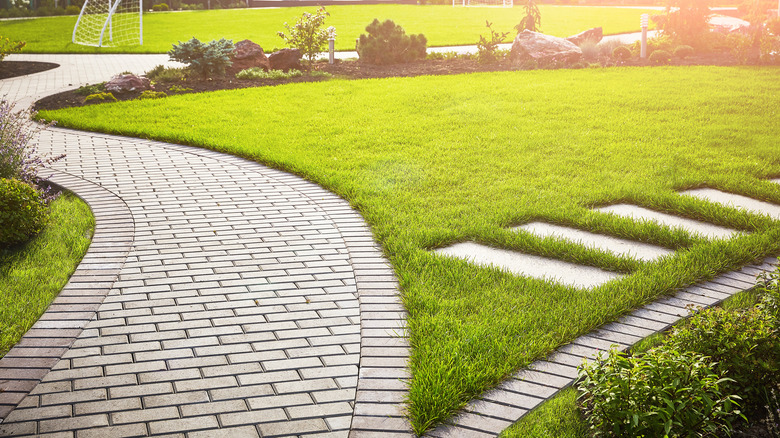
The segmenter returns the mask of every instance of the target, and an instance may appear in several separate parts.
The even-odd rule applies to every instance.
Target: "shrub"
[[[266,72],[262,68],[254,67],[240,71],[236,75],[236,79],[257,80],[265,79],[276,80],[282,80],[302,76],[300,71],[292,69],[288,72],[285,72],[281,70],[270,70]]]
[[[702,436],[702,432],[710,434],[731,429],[731,422],[739,413],[734,410],[738,397],[723,392],[722,385],[725,381],[713,371],[711,362],[704,356],[691,352],[679,352],[671,349],[657,348],[646,353],[630,356],[612,349],[606,358],[599,356],[596,361],[581,367],[578,385],[580,404],[586,412],[586,421],[595,436],[614,437],[675,437]]]
[[[159,4],[155,4],[152,8],[153,11],[158,12],[165,11],[169,11],[170,9],[170,7],[165,3],[161,3]]]
[[[204,8],[203,4],[199,3],[188,4],[184,3],[181,6],[181,10],[203,10]]]
[[[612,56],[613,51],[618,47],[625,45],[618,40],[609,40],[604,40],[597,44],[599,51],[600,56],[608,57]]]
[[[14,105],[4,100],[0,100],[0,178],[15,179],[30,183],[37,183],[37,171],[65,156],[49,157],[38,154],[36,145],[32,141],[40,131],[46,128],[46,126],[37,124],[32,121],[36,113],[32,111],[14,111]]]
[[[728,36],[727,41],[732,53],[740,64],[746,64],[750,62],[752,55],[753,42],[751,38],[747,35],[739,33],[733,33]]]
[[[478,51],[477,58],[480,63],[493,63],[499,60],[497,53],[499,44],[503,43],[505,39],[509,34],[509,32],[500,33],[493,30],[492,27],[492,23],[486,20],[486,25],[490,33],[490,40],[486,39],[484,36],[480,35],[480,39],[477,45]]]
[[[541,22],[541,14],[534,0],[527,0],[523,6],[524,8],[525,15],[515,27],[518,33],[527,30],[537,32],[541,32],[540,24]]]
[[[612,52],[612,56],[614,59],[621,60],[627,60],[631,58],[631,51],[628,47],[624,46],[617,46]]]
[[[579,46],[582,52],[583,58],[586,60],[597,60],[600,54],[600,50],[597,43],[596,43],[591,40],[584,40]]]
[[[7,55],[20,52],[25,46],[27,42],[19,41],[13,41],[6,37],[0,37],[0,62],[2,62]]]
[[[145,90],[140,94],[138,98],[139,100],[150,99],[156,99],[168,97],[166,93],[161,91]]]
[[[169,88],[169,92],[176,93],[181,93],[190,92],[194,90],[191,88],[187,88],[176,85],[174,85]]]
[[[668,35],[659,35],[647,40],[647,50],[648,56],[657,50],[663,50],[669,52],[673,51],[674,42]],[[641,41],[635,41],[630,47],[633,56],[639,56],[641,52]]]
[[[78,6],[72,5],[70,5],[65,8],[65,15],[79,15],[81,10]]]
[[[661,65],[668,64],[671,60],[671,55],[668,51],[664,50],[654,50],[650,55],[648,59],[651,64]]]
[[[159,65],[146,72],[145,76],[152,81],[161,82],[177,82],[184,81],[187,76],[187,69],[184,67],[177,68],[173,67],[166,67],[162,65]]]
[[[329,14],[324,7],[320,7],[317,12],[313,14],[306,12],[297,20],[296,24],[292,27],[285,22],[284,25],[287,30],[288,34],[280,31],[276,33],[290,46],[296,48],[312,63],[318,54],[326,49],[328,40],[336,36],[335,28],[331,26],[325,29],[320,29],[324,24],[326,18]]]
[[[686,45],[682,45],[675,48],[673,54],[674,52],[674,57],[682,59],[684,59],[693,55],[694,51],[693,47]]]
[[[0,246],[9,246],[25,242],[40,232],[45,225],[47,209],[44,195],[33,186],[21,180],[0,178]]]
[[[687,45],[696,45],[701,43],[703,38],[709,31],[708,23],[710,15],[709,0],[670,0],[665,16],[661,17],[657,21],[664,34],[673,38]]]
[[[74,92],[79,95],[86,96],[93,94],[103,93],[106,91],[105,86],[106,82],[102,82],[97,84],[87,85],[80,87],[76,90]]]
[[[97,93],[86,96],[83,103],[90,103],[94,104],[97,103],[116,102],[117,98],[113,94],[109,92],[100,92],[102,93]]]
[[[406,35],[402,27],[390,20],[380,23],[377,18],[365,28],[367,33],[360,36],[357,48],[359,59],[372,64],[384,64],[403,63],[425,58],[427,41],[423,34]]]
[[[780,266],[776,270],[768,274],[760,274],[757,286],[760,293],[760,306],[772,320],[776,329],[780,330]]]
[[[725,374],[732,380],[723,387],[737,394],[745,400],[745,409],[751,411],[760,406],[765,395],[765,389],[778,382],[780,378],[780,338],[769,314],[758,308],[753,308],[742,311],[729,311],[719,308],[713,308],[696,313],[687,321],[674,328],[665,343],[668,348],[690,351],[707,356],[717,363],[716,369],[719,374]]]
[[[474,59],[476,55],[468,53],[459,53],[455,51],[448,51],[446,52],[431,52],[426,54],[426,59],[431,60],[446,60],[465,59],[467,60]],[[509,52],[501,49],[496,50],[496,57],[504,57]]]
[[[171,60],[181,62],[188,65],[191,70],[205,79],[218,75],[225,75],[225,69],[231,65],[230,54],[234,51],[235,47],[232,41],[223,39],[218,40],[214,40],[206,44],[193,37],[191,40],[183,43],[181,41],[168,52]]]

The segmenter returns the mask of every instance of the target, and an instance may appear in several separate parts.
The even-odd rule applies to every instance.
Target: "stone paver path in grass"
[[[616,204],[608,206],[594,209],[594,210],[605,213],[609,213],[635,220],[653,222],[673,228],[679,228],[691,233],[700,235],[706,238],[713,239],[727,239],[733,237],[739,233],[738,231],[702,222],[652,210],[637,206],[628,204]]]
[[[55,304],[0,364],[1,415],[0,436],[21,436],[52,433],[75,437],[159,435],[189,436],[319,436],[408,435],[409,426],[403,414],[408,346],[405,339],[404,313],[393,272],[361,218],[344,200],[301,178],[238,158],[201,149],[144,140],[51,128],[40,135],[40,151],[68,155],[54,166],[52,180],[82,196],[96,213],[96,241]],[[28,78],[28,87],[0,84],[19,103],[38,95],[36,90],[59,91],[64,76],[78,86],[82,69],[91,82],[125,70],[139,57],[81,57],[78,61]]]

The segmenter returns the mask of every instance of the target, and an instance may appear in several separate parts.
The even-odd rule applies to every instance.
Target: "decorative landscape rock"
[[[270,68],[274,70],[279,70],[288,71],[292,69],[299,70],[303,69],[300,62],[302,56],[300,51],[297,49],[288,49],[290,48],[277,51],[268,56],[268,60],[270,64]]]
[[[247,39],[240,41],[235,44],[235,49],[231,56],[232,65],[230,70],[237,72],[249,68],[261,68],[267,72],[270,68],[270,64],[268,59],[261,46]]]
[[[519,66],[528,61],[533,60],[542,65],[554,62],[574,63],[580,60],[582,56],[582,52],[578,46],[571,42],[565,39],[527,30],[525,30],[516,36],[510,52],[510,60],[515,66]]]
[[[584,41],[590,41],[596,44],[602,40],[603,36],[603,31],[602,27],[596,27],[566,38],[566,39],[579,47]]]
[[[121,74],[113,77],[105,86],[106,91],[114,93],[123,93],[148,90],[154,89],[149,78],[139,76],[132,74]]]

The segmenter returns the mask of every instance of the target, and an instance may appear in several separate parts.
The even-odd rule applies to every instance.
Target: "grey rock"
[[[516,36],[510,52],[510,59],[514,66],[519,66],[530,60],[534,60],[541,64],[549,63],[554,61],[558,62],[571,63],[579,61],[582,56],[582,52],[578,46],[571,42],[565,39],[527,30],[525,30]]]
[[[151,82],[148,78],[139,76],[132,74],[121,74],[113,77],[105,86],[106,91],[114,93],[123,93],[148,90],[153,89]]]
[[[603,31],[602,27],[595,27],[582,32],[571,36],[565,39],[578,46],[587,41],[589,41],[595,44],[599,43],[603,37]]]
[[[269,55],[268,59],[270,64],[270,68],[274,70],[279,70],[288,71],[292,69],[301,70],[302,68],[300,61],[302,56],[300,51],[297,49],[288,49],[290,48],[280,50]]]

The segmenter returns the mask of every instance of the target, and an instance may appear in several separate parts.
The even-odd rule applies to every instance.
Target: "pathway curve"
[[[6,405],[0,435],[13,436],[61,432],[63,436],[121,436],[183,434],[190,436],[349,436],[365,436],[368,430],[390,436],[410,430],[402,414],[408,349],[404,338],[404,314],[393,273],[361,217],[337,196],[301,178],[242,159],[201,149],[137,139],[52,128],[40,134],[40,151],[67,154],[56,166],[52,179],[82,196],[96,213],[96,235],[110,239],[97,241],[56,303],[8,356],[0,360],[0,387],[13,397],[1,399]],[[102,57],[83,58],[78,62],[32,76],[28,89],[56,90],[85,70],[90,81],[113,67],[101,63]],[[11,97],[22,102],[34,93],[18,91]],[[121,59],[106,57],[122,71],[128,69]],[[113,210],[105,211],[101,200],[113,202]]]

